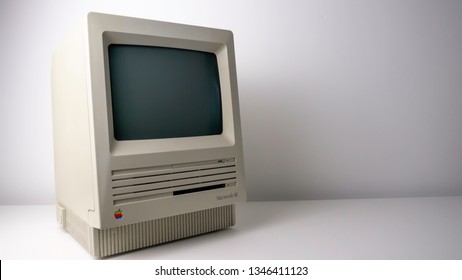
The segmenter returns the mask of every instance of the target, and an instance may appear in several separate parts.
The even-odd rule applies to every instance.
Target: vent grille
[[[79,243],[95,257],[104,257],[133,250],[176,240],[227,228],[235,225],[235,209],[234,205],[227,205],[168,217],[105,229],[92,228],[80,218],[67,208],[65,212],[66,218],[65,228]]]
[[[116,170],[112,172],[112,182],[113,204],[116,205],[152,199],[156,199],[204,191],[236,185],[236,163],[234,158],[179,164],[132,169]]]
[[[234,204],[220,207],[164,218],[102,230],[94,229],[96,242],[95,243],[95,250],[94,254],[99,257],[103,257],[128,251],[159,244],[218,230],[233,226],[235,223]]]

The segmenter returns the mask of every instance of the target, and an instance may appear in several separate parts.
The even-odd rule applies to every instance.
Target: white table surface
[[[114,256],[107,259],[360,259],[462,259],[462,197],[451,197],[336,200],[265,202],[248,202],[237,205],[237,225],[233,228]],[[55,209],[53,205],[40,206],[0,206],[0,259],[88,259],[92,258],[67,232],[60,228],[55,220]]]

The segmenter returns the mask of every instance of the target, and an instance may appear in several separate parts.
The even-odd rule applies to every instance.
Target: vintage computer
[[[241,130],[233,37],[231,31],[96,13],[89,13],[77,28],[70,33],[53,55],[52,70],[52,105],[57,217],[60,224],[95,257],[103,257],[226,228],[235,225],[235,203],[246,199]]]

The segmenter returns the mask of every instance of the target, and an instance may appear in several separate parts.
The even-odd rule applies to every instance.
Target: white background
[[[250,200],[323,199],[445,195],[462,195],[462,1],[436,0],[363,0],[339,1],[305,0],[255,1],[251,0],[141,1],[96,0],[76,1],[50,0],[45,1],[1,0],[0,8],[0,204],[50,204],[54,202],[50,83],[51,55],[68,31],[89,11],[95,11],[227,29],[234,31],[243,128],[248,194]]]

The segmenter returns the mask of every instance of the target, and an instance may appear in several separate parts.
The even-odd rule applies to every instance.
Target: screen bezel
[[[228,61],[226,45],[221,43],[200,41],[142,34],[125,33],[121,32],[105,31],[103,34],[103,43],[106,96],[106,100],[110,147],[111,154],[116,155],[127,155],[153,153],[205,149],[216,147],[226,147],[234,145],[234,134],[231,92]],[[111,89],[109,68],[108,47],[112,44],[117,44],[147,46],[165,47],[201,51],[215,54],[217,59],[220,83],[222,108],[223,132],[218,135],[196,136],[190,137],[155,139],[131,140],[120,141],[115,139],[114,135],[113,120],[111,97]]]

